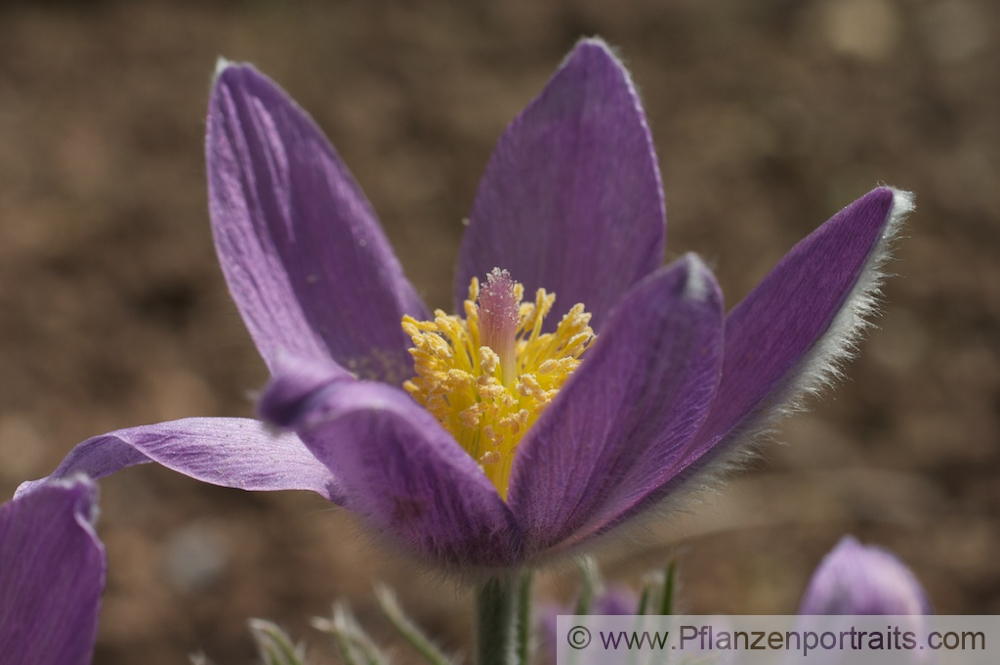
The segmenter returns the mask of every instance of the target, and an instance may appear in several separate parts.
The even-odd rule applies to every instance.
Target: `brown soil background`
[[[216,56],[252,61],[287,88],[327,132],[372,200],[409,275],[431,306],[446,307],[461,225],[493,143],[507,122],[534,96],[579,36],[598,34],[620,48],[643,97],[660,157],[668,204],[670,258],[695,250],[715,267],[731,307],[789,247],[839,208],[881,182],[916,191],[918,206],[898,247],[884,312],[843,382],[808,413],[789,422],[761,459],[722,493],[655,528],[656,545],[624,546],[606,557],[609,576],[631,580],[679,553],[684,607],[693,612],[792,613],[814,564],[845,532],[891,547],[916,570],[941,613],[1000,613],[1000,336],[1000,270],[997,234],[1000,217],[1000,5],[990,0],[764,0],[588,2],[258,2],[92,2],[4,3],[0,18],[0,496],[8,498],[21,480],[45,475],[77,441],[119,427],[195,415],[248,415],[266,373],[228,297],[212,248],[206,211],[202,141],[209,79]],[[143,467],[103,480],[101,530],[111,562],[95,663],[180,663],[201,648],[220,664],[253,662],[246,617],[270,617],[311,643],[315,663],[334,662],[328,640],[307,625],[343,595],[377,636],[392,641],[368,591],[374,578],[398,587],[404,603],[450,649],[468,651],[469,601],[461,590],[367,544],[351,517],[308,494],[259,495],[204,486],[159,468]],[[550,573],[537,586],[541,595],[567,595],[566,573]]]

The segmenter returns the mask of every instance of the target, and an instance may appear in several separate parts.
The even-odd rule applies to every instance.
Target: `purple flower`
[[[664,267],[665,210],[659,171],[644,113],[628,73],[602,41],[580,41],[542,92],[502,135],[476,194],[458,261],[454,315],[428,311],[408,282],[361,190],[315,124],[281,89],[250,66],[221,64],[212,89],[206,145],[213,230],[222,268],[240,312],[273,377],[258,407],[264,419],[290,432],[273,438],[254,420],[194,419],[119,431],[82,443],[55,472],[56,477],[79,469],[96,476],[152,460],[207,482],[253,490],[310,489],[362,515],[372,529],[411,552],[442,565],[488,568],[518,566],[576,550],[665,502],[745,454],[745,442],[832,376],[870,311],[890,233],[911,207],[910,195],[880,187],[843,210],[795,247],[741,303],[724,316],[722,296],[711,271],[693,254]]]
[[[910,569],[888,550],[879,547],[862,545],[852,537],[846,536],[824,558],[816,570],[805,593],[799,611],[802,615],[922,615],[931,613],[930,604],[924,590]]]
[[[924,590],[910,569],[891,552],[879,547],[862,545],[851,536],[845,536],[824,558],[815,571],[801,602],[799,630],[838,633],[855,628],[857,620],[843,615],[896,615],[897,629],[916,635],[927,635],[928,625],[925,615],[931,614],[930,604]],[[855,662],[857,658],[848,650],[824,650],[810,654],[821,665]],[[913,664],[933,662],[932,652],[917,650],[897,651],[895,662]],[[879,625],[874,621],[863,626],[877,631],[871,635],[878,635]],[[881,638],[872,637],[876,644],[882,644]]]
[[[104,549],[93,528],[96,511],[96,488],[87,478],[79,477],[45,484],[23,496],[0,506],[0,655],[17,658],[17,662],[41,665],[89,664],[95,643],[101,594],[104,588],[106,564]]]

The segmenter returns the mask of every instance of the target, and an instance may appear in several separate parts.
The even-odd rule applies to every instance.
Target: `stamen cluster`
[[[523,302],[524,286],[513,281],[506,271],[492,270],[481,292],[478,280],[473,277],[464,307],[465,319],[436,309],[433,321],[418,321],[406,315],[401,324],[415,345],[409,350],[415,361],[416,376],[402,386],[442,424],[480,465],[505,500],[516,445],[576,368],[595,336],[589,325],[590,317],[581,303],[573,306],[552,333],[542,333],[544,318],[551,310],[556,297],[539,288],[533,302]]]

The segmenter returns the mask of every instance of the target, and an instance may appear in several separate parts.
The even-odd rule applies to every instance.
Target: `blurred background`
[[[325,130],[373,202],[411,280],[432,307],[447,307],[461,224],[497,135],[539,90],[580,35],[601,35],[619,49],[641,93],[659,153],[668,206],[668,259],[695,250],[714,267],[732,307],[796,241],[833,213],[881,182],[917,192],[917,208],[898,247],[882,315],[842,384],[784,427],[762,457],[727,488],[654,527],[652,543],[605,553],[607,576],[634,584],[644,571],[679,556],[682,608],[690,612],[792,613],[817,560],[845,533],[892,548],[917,572],[940,613],[1000,613],[1000,266],[997,262],[1000,225],[1000,5],[990,0],[697,0],[446,2],[165,1],[117,2],[4,2],[0,19],[0,497],[7,499],[21,480],[45,476],[77,441],[120,427],[196,415],[247,415],[267,375],[230,300],[214,257],[207,215],[202,141],[209,81],[216,57],[251,61],[283,85]],[[307,622],[344,596],[377,637],[392,640],[369,592],[375,578],[398,587],[403,604],[449,649],[469,651],[469,600],[462,590],[368,543],[354,519],[311,494],[260,495],[214,488],[148,465],[102,480],[100,532],[111,559],[96,664],[181,663],[201,648],[219,664],[253,662],[246,617],[269,617],[310,642],[315,663],[334,662],[331,647]],[[537,593],[564,600],[571,592],[572,570],[545,573]],[[413,654],[394,646],[401,663]]]

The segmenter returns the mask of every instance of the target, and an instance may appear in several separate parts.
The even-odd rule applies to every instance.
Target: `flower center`
[[[477,278],[472,279],[468,298],[464,303],[465,319],[436,310],[433,321],[418,321],[406,315],[401,323],[405,332],[412,337],[416,376],[402,386],[446,428],[481,467],[505,500],[515,451],[520,440],[580,363],[580,357],[596,337],[589,325],[590,315],[581,303],[573,306],[553,333],[541,333],[544,317],[550,312],[556,296],[539,288],[533,302],[522,302],[524,287],[513,281],[507,271],[494,268],[481,289]]]

